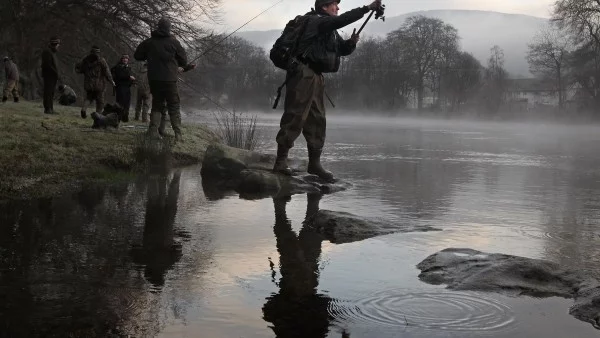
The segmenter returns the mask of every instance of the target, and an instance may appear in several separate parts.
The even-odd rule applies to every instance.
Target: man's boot
[[[309,162],[307,170],[308,173],[319,176],[322,179],[330,181],[334,178],[332,172],[328,171],[323,168],[320,162],[320,158],[322,153],[322,149],[316,148],[308,147]]]
[[[150,116],[150,121],[148,130],[147,134],[150,138],[157,139],[162,139],[161,135],[159,133],[158,126],[160,123],[161,116],[161,112],[155,111],[151,111]]]
[[[14,98],[14,103],[19,103],[19,97],[14,97],[13,100]]]
[[[2,103],[5,103],[8,99],[8,97],[4,96],[2,99]]]
[[[87,116],[86,110],[82,109],[80,112],[80,114],[81,118],[85,119]]]
[[[278,144],[277,153],[277,155],[273,169],[273,172],[283,174],[288,176],[292,176],[293,172],[292,171],[289,167],[287,163],[289,148],[287,148],[283,146]]]

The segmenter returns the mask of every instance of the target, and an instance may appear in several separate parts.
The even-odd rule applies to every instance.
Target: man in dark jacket
[[[129,55],[125,54],[121,56],[120,62],[111,69],[112,76],[115,83],[116,101],[123,109],[123,115],[120,117],[122,122],[128,122],[129,113],[131,98],[131,87],[135,80],[130,66],[129,65]]]
[[[11,94],[15,103],[19,101],[19,95],[18,91],[19,83],[19,73],[17,65],[8,57],[4,57],[5,79],[2,102],[6,102],[8,99],[8,95]]]
[[[273,171],[291,176],[292,172],[287,163],[288,152],[301,132],[306,139],[309,158],[308,173],[316,175],[325,180],[333,180],[333,175],[321,166],[320,159],[325,139],[326,129],[326,121],[324,99],[324,79],[322,73],[337,72],[340,64],[340,56],[347,56],[355,50],[359,37],[355,34],[348,40],[343,40],[336,30],[346,26],[359,20],[368,12],[380,8],[381,1],[377,0],[369,5],[357,8],[338,16],[340,0],[315,0],[315,11],[308,13],[309,17],[304,34],[300,39],[297,56],[287,74],[288,79],[287,83],[284,112],[280,122],[280,130],[276,136],[276,140],[278,144],[277,155]]]
[[[59,77],[59,73],[56,55],[61,41],[56,37],[51,37],[48,48],[43,51],[41,56],[42,60],[41,65],[42,76],[44,84],[43,93],[44,114],[54,114],[53,105],[55,90]]]
[[[100,48],[96,46],[92,46],[91,50],[89,55],[76,65],[76,72],[80,73],[84,75],[84,89],[86,94],[81,111],[81,117],[86,119],[87,115],[86,109],[88,105],[95,101],[96,105],[96,113],[99,114],[103,111],[105,102],[104,95],[107,80],[114,88],[115,84],[108,65],[105,59],[100,54]]]
[[[180,101],[177,84],[178,80],[179,66],[184,72],[195,68],[195,64],[188,64],[187,56],[185,51],[178,40],[173,37],[170,32],[171,27],[170,20],[163,18],[159,20],[156,30],[152,32],[151,37],[140,44],[135,51],[134,58],[139,61],[147,61],[148,65],[148,77],[150,89],[152,96],[152,104],[148,134],[154,137],[160,137],[158,128],[161,120],[161,115],[164,111],[165,101],[172,127],[175,133],[175,137],[176,141],[182,141],[180,106]]]

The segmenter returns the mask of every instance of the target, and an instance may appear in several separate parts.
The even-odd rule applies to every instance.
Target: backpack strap
[[[294,46],[290,55],[292,55],[292,59],[296,59],[296,52],[299,46],[300,42],[306,31],[306,29],[310,20],[310,17],[307,17],[304,22],[299,35],[296,40]],[[277,92],[277,96],[274,102],[273,109],[276,109],[280,100],[283,88],[286,86],[290,78],[289,76],[286,76],[286,80],[282,83],[282,85],[278,87]]]

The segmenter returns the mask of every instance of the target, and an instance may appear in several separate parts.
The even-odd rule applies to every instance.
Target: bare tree
[[[533,42],[528,45],[528,50],[527,59],[530,67],[530,71],[535,75],[543,79],[552,81],[559,97],[559,109],[564,109],[566,98],[565,99],[567,82],[564,78],[568,56],[573,46],[571,37],[561,30],[554,27],[546,27],[535,36]]]
[[[491,54],[484,74],[483,99],[484,100],[483,104],[490,113],[497,113],[503,102],[506,89],[506,85],[508,74],[504,67],[504,53],[503,49],[496,45],[490,49]]]
[[[399,42],[405,60],[413,67],[415,74],[414,80],[417,93],[417,105],[419,110],[423,110],[423,103],[425,84],[426,78],[431,75],[433,70],[438,63],[448,52],[452,48],[457,49],[458,43],[458,37],[457,30],[453,27],[436,18],[428,18],[420,15],[418,16],[409,17],[401,28],[389,34],[390,38]]]
[[[553,20],[561,26],[572,30],[580,41],[593,40],[596,44],[600,45],[600,0],[559,0],[555,2]]]

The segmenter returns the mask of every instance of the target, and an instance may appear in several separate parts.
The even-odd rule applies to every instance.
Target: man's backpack
[[[297,56],[299,44],[306,30],[310,16],[308,15],[298,15],[292,20],[288,22],[281,35],[275,42],[270,52],[270,58],[276,67],[284,70],[288,70],[292,58]]]

